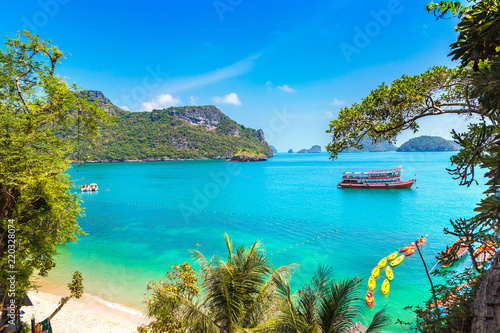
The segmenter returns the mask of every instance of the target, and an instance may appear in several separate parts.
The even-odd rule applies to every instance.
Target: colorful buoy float
[[[374,306],[374,299],[373,294],[369,291],[368,290],[365,297],[365,301],[367,305],[371,308]]]
[[[398,251],[396,251],[392,253],[388,256],[387,257],[388,260],[391,261],[395,259],[398,255]]]
[[[404,260],[405,256],[403,253],[402,255],[401,255],[391,262],[390,266],[394,267],[400,264]]]
[[[369,290],[372,290],[376,288],[376,282],[374,277],[373,276],[369,276],[371,277],[368,280],[368,286]]]
[[[392,281],[394,278],[393,270],[392,270],[391,266],[387,266],[385,271],[386,277],[389,281]]]
[[[409,246],[407,250],[404,254],[407,256],[412,255],[416,250],[416,246],[413,242],[413,244]]]
[[[388,279],[385,279],[382,284],[381,289],[382,294],[387,294],[390,290],[390,284]]]
[[[378,266],[380,268],[382,268],[386,266],[388,258],[387,260],[387,257],[385,257],[379,261]]]
[[[371,275],[373,278],[377,278],[378,277],[380,273],[380,269],[379,266],[376,266],[372,271]]]

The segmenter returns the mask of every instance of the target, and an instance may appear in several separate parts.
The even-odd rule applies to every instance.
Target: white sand
[[[119,304],[108,302],[87,294],[85,294],[79,299],[70,299],[51,321],[54,333],[76,333],[98,333],[111,332],[115,333],[136,332],[137,327],[144,323],[150,322],[139,310],[131,309]],[[37,284],[41,286],[38,291],[30,291],[28,294],[34,306],[32,307],[23,307],[25,314],[22,321],[29,322],[33,314],[35,314],[36,321],[40,322],[49,316],[58,307],[61,297],[69,295],[69,291],[65,287],[37,280]]]

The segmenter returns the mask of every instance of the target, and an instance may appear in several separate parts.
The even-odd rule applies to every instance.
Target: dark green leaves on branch
[[[7,271],[17,271],[16,285],[21,296],[32,284],[29,277],[36,271],[43,277],[55,264],[56,245],[76,240],[82,232],[75,219],[82,214],[79,204],[79,197],[71,191],[72,184],[65,172],[70,166],[65,156],[75,148],[72,143],[56,136],[54,132],[65,132],[69,127],[78,126],[80,137],[85,137],[91,140],[98,135],[99,127],[107,121],[107,114],[95,104],[82,97],[77,87],[68,85],[66,81],[56,74],[56,67],[64,57],[64,53],[36,35],[32,35],[27,31],[22,31],[13,39],[7,39],[5,46],[0,52],[0,253],[0,295],[4,291]],[[16,267],[8,269],[8,258],[6,254],[8,247],[7,229],[11,223],[15,231],[15,245]]]
[[[331,121],[330,128],[327,132],[332,134],[332,142],[327,145],[327,149],[330,153],[332,158],[336,158],[340,152],[351,147],[362,149],[361,141],[365,138],[371,139],[373,143],[388,141],[393,144],[398,134],[405,130],[418,131],[418,125],[417,120],[428,116],[453,113],[466,115],[479,114],[479,106],[477,101],[470,96],[471,84],[467,69],[452,69],[444,67],[434,67],[422,74],[411,76],[404,75],[399,79],[392,82],[390,86],[383,83],[359,103],[355,103],[351,106],[342,108],[336,120]]]

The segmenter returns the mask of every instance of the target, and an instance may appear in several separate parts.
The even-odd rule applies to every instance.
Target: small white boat
[[[90,184],[90,188],[89,186],[90,191],[97,191],[98,189],[98,185],[95,183]]]

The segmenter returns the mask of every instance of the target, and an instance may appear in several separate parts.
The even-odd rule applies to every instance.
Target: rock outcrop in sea
[[[267,161],[267,156],[266,156],[262,154],[254,156],[242,154],[236,154],[238,155],[234,155],[230,160],[236,162],[250,162],[263,161]]]

